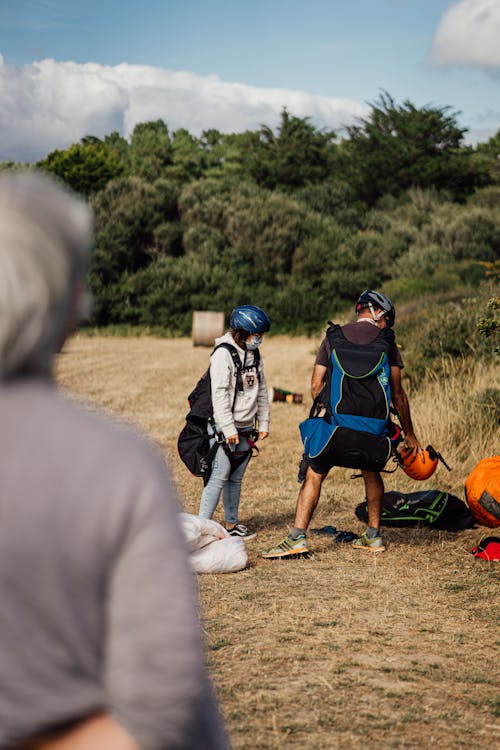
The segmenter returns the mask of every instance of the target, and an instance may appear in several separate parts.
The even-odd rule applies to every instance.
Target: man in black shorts
[[[268,559],[303,555],[308,553],[306,533],[319,499],[323,482],[334,463],[327,449],[317,458],[309,458],[307,471],[298,496],[294,526],[282,542],[261,555]],[[395,318],[394,306],[387,296],[379,292],[367,290],[360,297],[356,305],[357,320],[341,327],[341,332],[349,342],[361,346],[370,344],[378,337],[380,330],[393,325]],[[353,548],[374,552],[383,552],[385,548],[380,532],[380,521],[384,489],[383,481],[379,471],[362,470],[368,509],[368,525],[364,534],[353,542]],[[402,358],[394,342],[388,352],[390,371],[390,395],[392,404],[398,413],[405,438],[405,444],[415,456],[418,452],[423,456],[422,447],[414,432],[408,399],[401,382]],[[315,361],[311,382],[311,393],[313,400],[320,394],[323,388],[331,355],[330,341],[325,335]]]

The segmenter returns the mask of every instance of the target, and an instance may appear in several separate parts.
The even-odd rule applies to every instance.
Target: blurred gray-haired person
[[[229,747],[204,663],[196,590],[177,517],[179,506],[163,460],[154,447],[131,430],[59,393],[52,376],[54,355],[60,350],[78,315],[92,240],[92,217],[85,203],[46,175],[34,172],[4,172],[0,180],[0,748],[155,750]]]

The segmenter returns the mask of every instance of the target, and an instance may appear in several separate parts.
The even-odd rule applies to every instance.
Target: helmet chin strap
[[[378,321],[386,314],[382,309],[378,315],[375,312],[373,305],[370,302],[368,305],[372,318],[372,320],[376,323],[380,322]]]

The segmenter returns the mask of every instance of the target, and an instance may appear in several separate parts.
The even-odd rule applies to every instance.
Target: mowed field
[[[497,749],[500,744],[499,693],[499,564],[475,559],[469,550],[484,537],[499,532],[481,527],[458,533],[434,531],[428,528],[386,529],[388,551],[378,556],[358,552],[325,536],[310,534],[309,541],[314,554],[310,559],[266,561],[258,553],[282,539],[293,520],[301,445],[297,425],[309,413],[309,377],[320,338],[267,337],[262,348],[268,385],[304,393],[304,404],[272,403],[271,434],[245,473],[239,519],[259,532],[247,545],[250,567],[241,573],[198,576],[209,666],[235,750],[319,749],[380,750],[387,748],[468,748]],[[207,365],[210,349],[194,347],[189,339],[73,337],[57,360],[57,381],[74,394],[135,425],[160,445],[175,477],[184,510],[196,514],[202,483],[190,475],[177,457],[176,440],[187,410],[187,395]],[[455,462],[454,446],[445,442],[453,430],[442,430],[443,414],[450,420],[461,420],[460,409],[447,407],[444,389],[441,396],[410,396],[416,430],[424,445],[432,441],[454,468],[450,474],[441,465],[432,479],[424,483],[411,482],[401,471],[386,475],[386,489],[408,492],[428,488],[445,489],[463,498],[463,481],[478,459],[498,452],[498,444],[472,444],[466,459]],[[354,515],[354,507],[363,500],[362,479],[351,479],[352,471],[339,469],[328,477],[312,528],[330,525],[360,533],[364,528]],[[219,508],[214,519],[223,520]]]

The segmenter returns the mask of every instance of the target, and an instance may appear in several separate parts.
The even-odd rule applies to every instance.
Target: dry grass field
[[[319,339],[268,337],[262,348],[268,384],[304,393],[304,404],[272,403],[271,435],[246,471],[239,518],[259,532],[247,545],[251,565],[241,573],[199,576],[208,662],[235,750],[328,749],[370,750],[478,747],[489,750],[500,747],[499,693],[498,564],[475,559],[469,549],[494,531],[481,527],[455,534],[422,528],[385,530],[389,551],[379,556],[360,553],[325,536],[310,535],[311,559],[270,561],[259,558],[259,551],[281,540],[292,521],[298,487],[296,476],[301,447],[297,424],[308,414],[310,373]],[[185,511],[197,513],[201,481],[191,477],[176,455],[176,440],[187,410],[186,395],[207,365],[209,350],[193,346],[189,339],[75,337],[68,343],[57,364],[57,378],[64,388],[135,424],[160,444],[175,476]],[[430,487],[448,490],[463,498],[463,480],[479,459],[499,452],[499,428],[484,420],[484,410],[474,394],[498,381],[498,369],[466,376],[451,372],[445,383],[429,383],[425,390],[410,396],[416,431],[424,443],[433,442],[454,469],[449,474],[442,465],[428,483],[411,482],[401,471],[387,475],[386,490],[414,491]],[[363,528],[352,510],[363,499],[361,479],[352,479],[350,470],[335,470],[328,479],[312,527],[329,524],[360,533]]]

